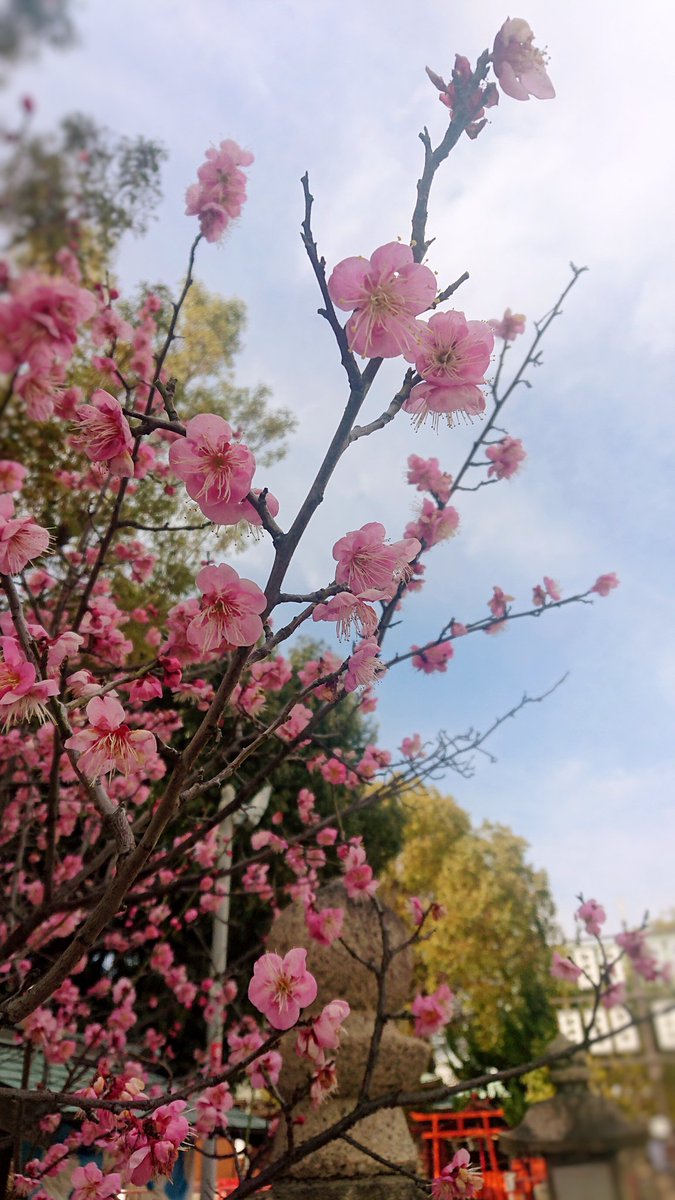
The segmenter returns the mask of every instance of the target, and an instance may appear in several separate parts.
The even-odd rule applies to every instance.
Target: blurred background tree
[[[119,136],[82,114],[65,115],[54,132],[31,132],[28,123],[9,140],[9,151],[0,169],[0,220],[7,232],[7,247],[19,264],[53,271],[56,253],[65,246],[76,255],[85,283],[102,278],[124,233],[144,234],[161,195],[161,168],[168,151],[157,141],[140,136],[133,138]]]
[[[70,11],[70,0],[3,0],[0,12],[0,59],[12,62],[31,55],[44,43],[56,47],[66,47],[74,41],[75,34]],[[0,64],[0,82],[2,82],[2,68]]]
[[[26,112],[24,126],[8,140],[9,152],[0,163],[0,227],[6,231],[6,249],[11,270],[60,271],[59,251],[74,255],[86,287],[114,287],[114,255],[124,234],[139,236],[146,232],[161,194],[161,168],[167,152],[153,139],[120,137],[78,113],[64,118],[55,132],[30,134],[30,114]],[[183,421],[202,410],[221,415],[243,436],[263,468],[285,455],[287,435],[295,425],[290,411],[274,407],[269,389],[260,383],[244,387],[235,380],[234,366],[245,326],[246,310],[240,299],[219,297],[195,280],[185,302],[176,339],[165,362],[164,376],[177,378],[176,405]],[[245,545],[246,529],[210,526],[196,506],[161,473],[151,473],[144,488],[142,507],[128,488],[123,518],[149,553],[158,556],[150,582],[138,584],[126,562],[120,562],[115,581],[116,590],[130,609],[152,605],[160,620],[171,605],[188,594],[202,559]],[[13,394],[14,379],[7,381],[1,401],[0,458],[13,458],[12,446],[20,444],[31,470],[22,499],[38,520],[53,531],[56,554],[62,554],[78,543],[88,525],[104,531],[116,499],[113,489],[78,490],[68,477],[83,468],[83,456],[64,443],[61,418],[39,423],[26,421],[23,402]],[[136,297],[116,305],[133,327],[146,296],[151,292],[161,300],[154,350],[159,353],[169,325],[173,292],[165,283],[142,284]],[[80,388],[85,401],[96,388],[117,389],[108,376],[93,365],[86,350],[73,360],[68,382]],[[133,359],[133,346],[117,345],[116,359],[124,371]],[[143,628],[128,629],[143,655]],[[54,470],[63,472],[63,486],[54,487]]]
[[[428,992],[445,980],[456,994],[456,1016],[447,1029],[447,1044],[457,1077],[464,1078],[517,1065],[540,1053],[558,1030],[552,1000],[558,989],[550,974],[551,946],[556,940],[555,911],[546,874],[533,868],[527,861],[527,843],[505,826],[485,823],[474,830],[469,815],[450,798],[428,789],[402,798],[406,816],[401,853],[385,871],[388,898],[401,908],[400,895],[419,895],[423,901],[434,899],[445,907],[446,914],[433,929],[433,935],[418,946],[418,979]],[[508,1117],[518,1120],[525,1107],[525,1088],[519,1080],[508,1087]]]

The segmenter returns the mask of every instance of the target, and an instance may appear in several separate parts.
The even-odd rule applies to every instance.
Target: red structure
[[[536,1184],[546,1179],[546,1167],[543,1159],[528,1159],[509,1161],[499,1150],[499,1133],[507,1128],[503,1110],[499,1109],[475,1107],[458,1112],[409,1113],[414,1135],[421,1144],[426,1171],[430,1178],[437,1177],[460,1146],[470,1150],[473,1164],[480,1167],[485,1182],[480,1200],[534,1200]]]

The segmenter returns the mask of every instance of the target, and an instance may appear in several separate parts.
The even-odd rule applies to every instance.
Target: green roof
[[[40,1050],[35,1049],[32,1053],[27,1087],[37,1089],[42,1085],[54,1091],[61,1091],[66,1087],[71,1073],[67,1065],[56,1063],[46,1063],[44,1056]],[[0,1087],[21,1088],[24,1068],[24,1047],[17,1045],[12,1041],[0,1036]],[[233,1107],[228,1113],[228,1125],[234,1129],[260,1132],[267,1127],[267,1120],[251,1115],[239,1108]],[[152,1084],[165,1083],[165,1078],[153,1073],[148,1073],[148,1081]],[[194,1119],[195,1111],[188,1108],[185,1116],[189,1119]],[[75,1082],[74,1087],[82,1085]],[[133,1049],[130,1054],[133,1058]]]

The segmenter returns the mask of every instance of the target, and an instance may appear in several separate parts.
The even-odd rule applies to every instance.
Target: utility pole
[[[214,913],[211,949],[211,960],[213,983],[211,998],[214,1002],[214,1012],[207,1025],[206,1042],[206,1059],[209,1072],[215,1072],[222,1066],[223,1030],[223,1010],[220,1001],[220,994],[227,966],[231,886],[231,871],[235,827],[246,825],[251,829],[258,824],[267,808],[272,790],[270,785],[265,785],[253,798],[250,804],[235,814],[227,815],[217,828],[217,848],[216,875],[222,878],[224,889],[218,906]],[[204,1140],[201,1167],[201,1200],[214,1200],[217,1196],[217,1138],[209,1137]],[[235,790],[228,784],[221,792],[221,804],[229,805],[235,797]]]

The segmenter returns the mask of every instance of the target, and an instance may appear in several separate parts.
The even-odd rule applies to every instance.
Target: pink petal
[[[521,82],[528,91],[530,95],[536,98],[541,99],[555,98],[556,93],[552,83],[543,67],[533,64],[531,68],[521,74]]]
[[[372,255],[370,261],[372,271],[380,276],[394,273],[413,263],[413,252],[411,246],[396,242],[390,242],[376,249]]]
[[[340,309],[351,311],[364,301],[364,284],[370,265],[367,259],[361,256],[346,258],[335,267],[328,281],[328,290],[333,303]]]
[[[232,441],[232,429],[228,422],[223,418],[215,414],[202,413],[189,420],[186,424],[186,433],[188,440],[204,441],[202,440],[216,441],[221,438]]]
[[[86,706],[86,715],[91,725],[97,728],[110,731],[119,727],[125,721],[125,712],[120,702],[111,696],[92,698]]]
[[[403,268],[397,282],[397,289],[404,298],[410,311],[418,314],[424,311],[435,299],[437,292],[437,282],[434,274],[427,266],[412,263],[408,266]]]
[[[496,72],[500,85],[504,93],[518,100],[524,101],[529,99],[529,94],[527,90],[516,76],[511,64],[507,62],[502,62]]]

